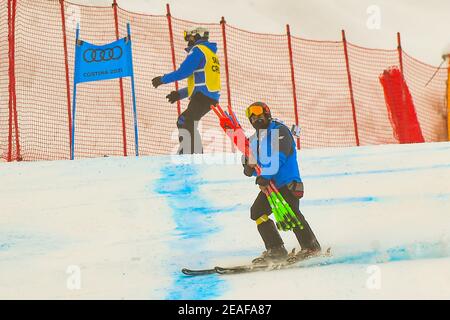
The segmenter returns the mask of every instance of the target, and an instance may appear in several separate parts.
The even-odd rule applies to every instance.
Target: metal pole
[[[397,48],[399,57],[399,64],[402,75],[402,76],[404,75],[403,68],[403,59],[401,41],[400,32],[397,32],[397,44],[398,44]]]
[[[60,0],[61,12],[62,23],[63,43],[64,49],[65,69],[66,81],[67,103],[69,131],[69,150],[72,143],[72,134],[71,136],[72,128],[71,108],[70,85],[69,75],[68,54],[67,42],[66,29],[65,11],[64,6],[64,0]]]
[[[127,151],[126,130],[125,110],[124,101],[123,83],[123,79],[119,78],[120,98],[121,104],[122,122],[123,144],[123,150],[124,156],[127,156]],[[118,21],[117,4],[116,0],[113,0],[113,5],[112,3],[114,13],[115,27],[116,40],[120,39],[119,38]]]
[[[297,96],[295,78],[295,73],[293,59],[293,54],[291,38],[290,27],[288,23],[286,26],[288,42],[289,57],[290,61],[291,77],[293,96],[294,110],[296,127],[299,123],[298,114],[298,109]],[[300,140],[301,139],[297,138],[297,149],[300,149]]]
[[[360,145],[357,122],[355,104],[353,92],[351,75],[349,62],[347,46],[347,43],[344,30],[342,30],[342,41],[343,39],[344,50],[346,65],[350,95],[353,117],[355,136],[356,144],[357,146],[361,146]]]
[[[12,161],[12,113],[13,115],[12,108],[13,103],[12,90],[13,81],[12,79],[13,75],[12,74],[12,64],[13,66],[12,57],[12,48],[13,44],[12,40],[13,36],[12,23],[12,12],[11,8],[12,4],[12,0],[8,0],[7,7],[8,15],[8,45],[9,53],[8,51],[9,65],[8,72],[9,80],[9,84],[8,89],[9,93],[8,106],[9,111],[8,128],[8,153],[7,160],[8,162]]]
[[[72,122],[73,120],[72,129],[71,149],[71,160],[74,160],[74,154],[75,134],[75,124],[76,104],[76,100],[77,86],[75,76],[74,77],[74,86],[72,109]],[[76,39],[75,46],[78,46],[79,34],[79,24],[77,24],[76,35]],[[76,66],[76,49],[75,47],[75,68]]]
[[[445,56],[447,56],[448,64],[448,70],[447,87],[447,119],[448,137],[449,142],[450,140],[450,53],[449,53]]]
[[[171,17],[170,6],[169,4],[166,4],[166,8],[167,14],[166,14],[168,22],[169,36],[171,48],[172,64],[174,72],[176,69],[176,61],[175,54],[174,41],[172,23]],[[179,100],[177,102],[177,113],[179,117],[181,113],[181,104]],[[175,90],[178,91],[179,89],[178,81],[175,81]]]
[[[226,22],[224,18],[225,17],[222,17],[220,23],[222,27],[223,45],[224,50],[225,70],[226,77],[227,97],[227,101],[230,109],[232,105],[231,100],[231,94],[229,76],[228,56],[227,49],[226,28]]]
[[[139,156],[138,134],[138,132],[137,113],[136,106],[135,87],[134,78],[133,63],[132,59],[131,36],[130,24],[128,22],[127,24],[127,34],[130,47],[130,55],[131,53],[130,60],[131,68],[132,72],[131,81],[132,90],[133,108],[134,123],[135,135],[135,152],[136,156]]]

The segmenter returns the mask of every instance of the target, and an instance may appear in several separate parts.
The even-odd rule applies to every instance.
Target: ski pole
[[[219,119],[222,117],[217,108],[217,106],[211,105],[210,108],[212,109]]]
[[[269,191],[271,199],[277,209],[279,213],[279,217],[278,222],[283,223],[284,223],[288,226],[283,228],[284,231],[290,230],[290,229],[295,227],[296,225],[295,221],[292,220],[288,213],[287,209],[283,206],[282,202],[278,199],[276,193],[272,190],[270,191]]]
[[[274,208],[277,210],[277,214],[273,213],[278,223],[283,224],[281,223],[287,224],[288,228],[284,227],[283,226],[282,230],[286,231],[291,229],[300,224],[296,216],[291,217],[289,211],[286,206],[290,208],[286,201],[284,199],[274,185],[271,180],[268,187],[268,191],[266,194],[268,201],[273,203]],[[255,169],[259,177],[261,174],[261,168],[258,166],[256,166]]]
[[[274,192],[275,192],[276,195],[281,202],[283,206],[287,211],[292,218],[296,226],[297,225],[301,230],[304,228],[297,216],[293,211],[289,204],[286,201],[279,191],[275,188]]]
[[[280,231],[286,229],[283,227],[284,217],[283,213],[279,209],[277,204],[271,196],[273,192],[270,188],[267,189],[263,191],[265,194],[270,206],[275,218],[277,227]],[[261,170],[258,165],[254,168],[259,176],[261,172]]]
[[[277,228],[283,230],[283,228],[281,224],[282,223],[282,219],[278,210],[275,206],[272,200],[267,191],[265,192],[264,192],[266,196],[270,206],[275,218],[276,222]]]
[[[270,205],[276,221],[276,225],[279,230],[285,231],[290,230],[290,226],[289,225],[285,220],[284,216],[277,207],[271,197],[268,191],[265,191],[266,196],[268,201]]]
[[[272,190],[271,195],[273,195],[272,200],[274,204],[279,210],[282,216],[286,218],[282,220],[287,220],[287,223],[293,228],[298,225],[300,229],[304,228],[297,216],[276,187],[272,180],[269,183],[269,190]],[[262,175],[261,174],[262,170],[260,166],[256,165],[255,169],[258,176]]]

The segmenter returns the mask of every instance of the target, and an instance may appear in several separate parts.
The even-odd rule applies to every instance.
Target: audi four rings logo
[[[88,49],[83,52],[83,57],[84,61],[88,63],[97,62],[104,62],[114,60],[118,60],[122,57],[123,53],[122,48],[119,46],[115,46],[115,47],[103,49]]]

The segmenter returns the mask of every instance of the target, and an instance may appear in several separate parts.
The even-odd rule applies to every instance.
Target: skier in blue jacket
[[[221,85],[220,76],[220,64],[217,55],[217,47],[216,43],[209,42],[209,30],[200,27],[184,32],[184,38],[188,45],[186,50],[188,54],[185,60],[176,71],[152,79],[152,83],[155,88],[163,84],[166,84],[187,78],[187,87],[170,93],[166,97],[170,103],[189,97],[190,101],[186,110],[178,117],[177,126],[179,129],[179,136],[180,146],[178,154],[202,153],[203,151],[200,135],[197,128],[199,120],[210,111],[210,106],[218,103],[220,96]]]
[[[257,163],[261,169],[261,173],[255,180],[261,190],[251,208],[251,219],[255,221],[259,232],[264,242],[266,249],[261,256],[253,260],[254,264],[274,260],[284,259],[288,254],[283,241],[274,223],[269,217],[272,211],[265,194],[271,180],[275,185],[298,218],[303,228],[295,227],[293,231],[302,249],[298,255],[299,258],[313,255],[321,251],[321,247],[309,225],[300,211],[299,206],[299,201],[303,196],[303,184],[300,174],[297,161],[297,153],[295,141],[289,128],[280,122],[272,119],[269,107],[264,102],[256,102],[247,107],[246,114],[256,132],[250,139],[251,154],[255,159],[243,158],[244,174],[248,176],[256,176],[255,167]]]

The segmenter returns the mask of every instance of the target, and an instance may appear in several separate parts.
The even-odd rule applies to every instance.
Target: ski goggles
[[[185,41],[189,41],[189,40],[191,36],[195,36],[196,33],[192,31],[187,31],[185,30],[183,34],[184,38]]]
[[[189,36],[191,36],[191,33],[190,32],[185,30],[183,36],[184,36],[184,40],[187,41],[189,40]]]
[[[262,106],[256,105],[250,105],[246,110],[246,114],[247,118],[249,118],[254,115],[255,116],[259,116],[264,113],[264,110]]]

